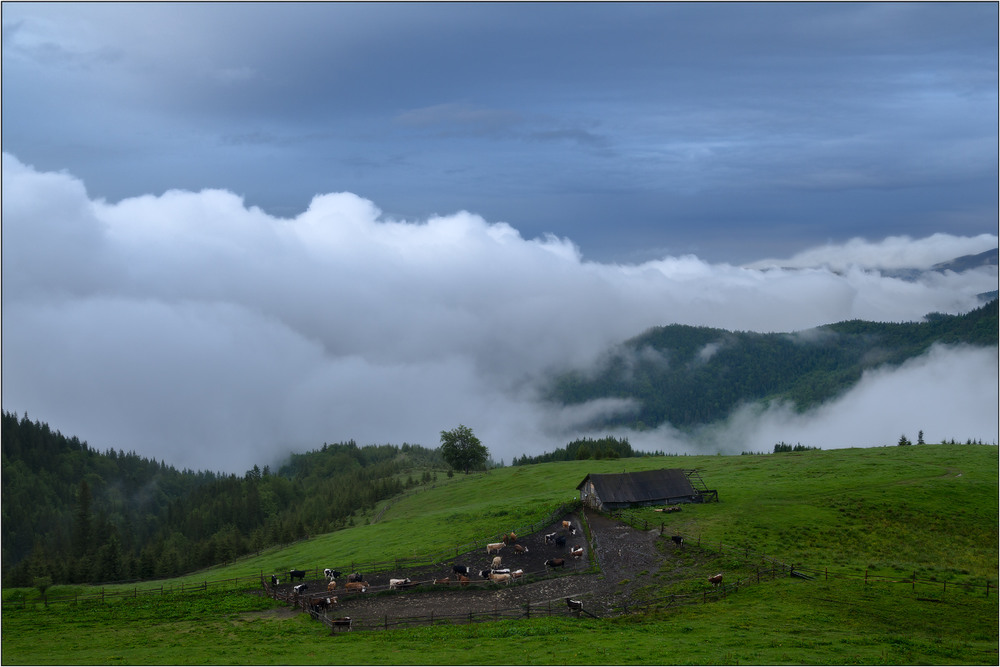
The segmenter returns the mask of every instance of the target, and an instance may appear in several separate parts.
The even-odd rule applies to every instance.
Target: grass
[[[557,463],[495,470],[486,475],[459,475],[393,502],[378,524],[346,529],[181,579],[189,583],[282,571],[292,567],[322,567],[399,558],[487,537],[531,522],[575,497],[575,486],[587,473],[672,467],[698,467],[709,486],[719,490],[721,502],[666,515],[648,509],[632,512],[629,519],[682,532],[690,539],[749,547],[786,562],[858,576],[811,581],[783,578],[742,588],[723,600],[604,620],[553,618],[330,635],[305,614],[291,614],[266,598],[235,592],[150,595],[107,602],[5,608],[2,619],[4,664],[872,664],[997,664],[998,460],[996,446],[923,446],[815,451],[740,457],[675,457]],[[637,576],[648,599],[699,589],[705,582],[676,578],[668,561],[659,571]],[[864,584],[861,574],[867,569],[873,574],[912,576],[943,585]],[[693,552],[683,557],[710,570],[733,556]],[[988,581],[994,586],[988,598],[982,589],[965,590],[960,584]],[[36,592],[4,590],[5,601],[20,593],[33,601]],[[52,587],[53,598],[69,587]]]

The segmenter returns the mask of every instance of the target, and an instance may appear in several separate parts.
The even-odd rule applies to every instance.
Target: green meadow
[[[916,446],[793,452],[769,455],[660,457],[539,464],[448,478],[390,501],[377,523],[358,525],[177,579],[120,586],[176,592],[101,600],[55,601],[68,595],[94,593],[89,587],[51,587],[46,606],[35,589],[3,590],[2,644],[4,664],[998,664],[998,448],[991,445],[922,445]],[[665,467],[698,468],[708,486],[719,491],[720,501],[665,515],[649,508],[627,512],[623,518],[633,524],[683,534],[690,544],[744,549],[751,560],[761,553],[820,576],[813,580],[783,577],[746,586],[721,600],[605,619],[548,618],[330,635],[323,625],[258,595],[222,590],[191,592],[190,584],[286,571],[290,568],[338,567],[435,554],[536,522],[576,497],[575,487],[586,474],[644,470]],[[641,572],[644,595],[653,601],[706,583],[676,581],[666,560],[660,572]]]

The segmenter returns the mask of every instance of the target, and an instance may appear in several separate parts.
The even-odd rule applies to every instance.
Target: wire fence
[[[223,592],[257,590],[259,586],[259,576],[247,576],[234,578],[190,583],[163,584],[158,587],[141,588],[137,586],[130,589],[117,587],[109,590],[102,586],[99,590],[87,588],[85,592],[74,592],[70,594],[60,594],[52,595],[42,594],[36,598],[25,595],[13,595],[3,600],[1,608],[22,608],[42,602],[47,605],[88,602],[103,602],[147,596],[207,592]]]

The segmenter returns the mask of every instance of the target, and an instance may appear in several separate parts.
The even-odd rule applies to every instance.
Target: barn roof
[[[577,487],[578,491],[589,479],[594,485],[597,495],[605,502],[637,502],[652,501],[678,497],[693,496],[697,494],[683,469],[660,469],[639,472],[616,474],[588,474]]]

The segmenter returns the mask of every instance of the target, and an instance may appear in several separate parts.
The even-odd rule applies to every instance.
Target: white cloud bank
[[[554,413],[534,400],[534,382],[547,371],[587,363],[609,345],[661,324],[680,323],[740,330],[792,331],[851,318],[891,321],[914,320],[929,312],[960,313],[977,306],[976,294],[997,288],[997,269],[938,274],[913,283],[884,277],[867,268],[891,246],[902,256],[940,261],[997,247],[997,236],[855,241],[823,253],[859,258],[836,271],[798,261],[796,270],[711,265],[691,255],[626,266],[584,262],[571,240],[555,238],[525,239],[512,227],[463,212],[416,222],[384,219],[373,203],[348,193],[320,195],[296,218],[274,218],[226,191],[170,192],[112,203],[90,200],[82,183],[67,173],[40,173],[7,154],[3,155],[3,407],[49,423],[102,449],[114,446],[183,467],[240,472],[284,454],[354,437],[360,444],[409,442],[437,447],[440,431],[463,423],[473,428],[497,460],[564,446],[591,414],[630,408],[611,400]],[[827,446],[890,444],[903,432],[923,428],[927,438],[997,438],[997,352],[937,350],[914,367],[868,376],[850,395],[805,417],[777,412],[735,415],[737,430],[723,439],[690,441],[664,431],[630,437],[637,448],[682,451],[769,449],[779,440]],[[947,246],[947,258],[926,250]]]

